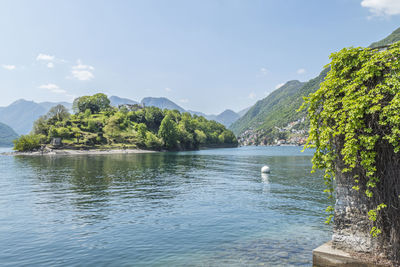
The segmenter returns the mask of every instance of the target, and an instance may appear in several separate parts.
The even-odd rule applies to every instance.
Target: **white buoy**
[[[262,167],[261,170],[262,173],[270,173],[270,169],[268,165],[267,167],[266,165]]]

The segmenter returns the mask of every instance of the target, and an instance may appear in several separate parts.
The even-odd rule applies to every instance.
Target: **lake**
[[[301,152],[301,147],[243,147],[239,148],[206,150],[189,152],[104,155],[57,156],[0,156],[0,206],[0,265],[5,266],[74,266],[79,265],[104,266],[310,266],[312,262],[312,250],[331,238],[331,227],[324,224],[325,216],[324,210],[328,204],[321,173],[310,174],[312,151]],[[263,165],[271,166],[271,174],[261,175],[260,170]]]

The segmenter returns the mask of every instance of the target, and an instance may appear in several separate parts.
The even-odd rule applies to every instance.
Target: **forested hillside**
[[[288,82],[273,92],[267,97],[259,101],[246,112],[241,118],[231,125],[230,129],[236,134],[239,135],[246,130],[251,129],[258,129],[265,123],[267,118],[272,114],[278,113],[274,120],[285,115],[279,113],[279,107],[286,105],[290,98],[292,98],[304,84],[297,80],[293,80]]]
[[[271,143],[280,138],[284,139],[293,133],[297,133],[301,130],[308,129],[308,121],[306,118],[306,111],[296,112],[303,102],[303,98],[319,89],[319,85],[325,78],[330,68],[325,68],[316,78],[312,79],[305,83],[301,83],[298,81],[292,81],[288,82],[283,86],[273,92],[265,98],[259,101],[243,116],[229,127],[237,136],[242,137],[238,140],[248,140],[243,144],[264,144]],[[369,47],[375,47],[387,45],[400,40],[400,28],[398,28],[392,34],[380,41],[374,43]]]

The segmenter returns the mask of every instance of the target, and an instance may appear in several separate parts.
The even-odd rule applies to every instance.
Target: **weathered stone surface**
[[[370,233],[371,226],[371,222],[368,218],[368,201],[363,190],[357,191],[351,188],[355,185],[354,178],[354,173],[342,173],[341,171],[344,167],[341,162],[337,162],[336,181],[336,194],[335,215],[332,240],[332,246],[342,250],[354,252],[370,252],[375,250],[378,247],[376,239],[373,239]]]
[[[62,144],[62,139],[60,138],[52,138],[51,142],[49,143],[53,146],[56,147],[60,147],[64,144]]]
[[[361,258],[357,258],[342,250],[334,248],[332,245],[332,242],[328,242],[313,250],[313,267],[387,267],[391,265],[385,265],[373,263],[366,262]]]

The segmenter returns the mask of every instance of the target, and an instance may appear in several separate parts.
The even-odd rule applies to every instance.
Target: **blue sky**
[[[306,81],[318,75],[324,65],[329,62],[330,53],[349,46],[367,46],[372,42],[382,39],[400,26],[400,0],[338,0],[332,1],[310,0],[305,1],[293,0],[224,0],[178,1],[174,0],[112,1],[27,1],[11,0],[1,2],[0,13],[0,89],[1,93],[0,106],[5,106],[20,98],[37,101],[71,101],[74,97],[102,92],[140,101],[143,97],[150,96],[156,97],[165,96],[185,108],[210,113],[218,113],[228,108],[238,111],[251,105],[271,92],[280,84],[295,79]]]

